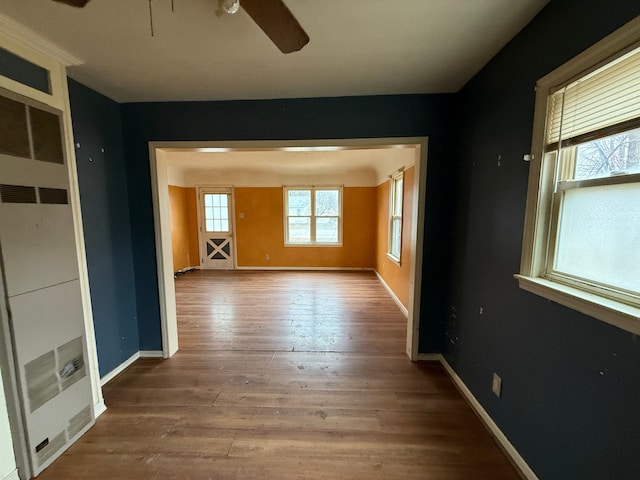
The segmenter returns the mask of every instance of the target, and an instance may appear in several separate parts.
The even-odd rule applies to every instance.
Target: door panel
[[[202,268],[209,269],[234,269],[234,257],[232,201],[231,189],[208,189],[201,191],[200,199],[202,243],[201,248]]]

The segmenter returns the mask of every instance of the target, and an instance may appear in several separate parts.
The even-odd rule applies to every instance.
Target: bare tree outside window
[[[335,187],[323,188],[308,187],[310,188],[292,188],[286,190],[287,199],[286,214],[286,244],[335,244],[339,243],[340,207],[340,189]]]
[[[640,129],[637,129],[606,137],[582,144],[577,147],[575,174],[575,180],[588,179],[620,174],[640,173]]]

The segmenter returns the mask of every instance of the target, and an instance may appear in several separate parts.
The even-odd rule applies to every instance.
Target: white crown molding
[[[32,30],[24,26],[13,19],[5,15],[0,13],[0,31],[17,41],[28,46],[52,59],[57,61],[67,67],[71,66],[82,65],[84,61],[74,56]]]

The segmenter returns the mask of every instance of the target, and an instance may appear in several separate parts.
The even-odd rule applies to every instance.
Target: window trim
[[[392,261],[399,265],[401,264],[402,250],[403,223],[404,217],[404,169],[402,169],[390,176],[389,183],[389,188],[390,192],[389,197],[389,209],[388,232],[387,257]],[[393,232],[393,223],[395,218],[400,218],[400,232],[399,251],[397,256],[392,252]],[[402,197],[400,215],[394,215],[396,202],[396,183],[400,180],[402,180]]]
[[[283,186],[283,219],[284,247],[343,247],[343,186],[339,185],[294,185],[292,186]],[[316,216],[315,211],[315,190],[334,190],[338,192],[339,213],[337,217],[338,221],[338,238],[337,242],[315,242],[315,220]],[[311,200],[310,231],[312,240],[308,243],[288,242],[288,190],[307,190],[311,192]]]
[[[550,234],[554,183],[553,178],[558,157],[544,161],[545,154],[544,148],[548,97],[561,85],[576,79],[609,63],[612,59],[640,46],[640,17],[638,17],[544,77],[537,81],[531,152],[533,157],[530,166],[527,194],[520,272],[514,276],[518,281],[520,288],[636,334],[640,334],[640,308],[600,294],[593,290],[587,291],[578,287],[578,283],[560,283],[556,276],[545,274],[546,264],[550,247],[548,240]]]

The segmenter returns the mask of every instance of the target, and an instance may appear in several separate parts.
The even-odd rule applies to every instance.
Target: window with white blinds
[[[533,162],[531,166],[520,275],[516,275],[522,288],[626,329],[640,334],[640,34],[640,17],[537,82],[533,146]]]
[[[549,101],[547,131],[547,150],[556,149],[559,141],[563,147],[609,134],[616,131],[640,127],[639,115],[640,99],[640,47],[629,53],[561,88],[550,96]]]

